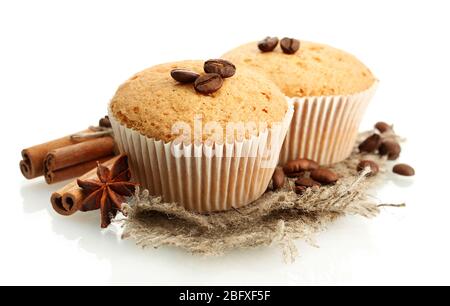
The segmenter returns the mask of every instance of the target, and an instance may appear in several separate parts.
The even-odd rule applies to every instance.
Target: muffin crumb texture
[[[375,79],[371,71],[354,56],[338,49],[325,45],[305,41],[301,41],[299,50],[293,55],[284,54],[278,46],[273,52],[261,52],[257,46],[257,42],[248,43],[226,53],[223,58],[231,61],[239,67],[247,66],[259,72],[276,83],[285,94],[291,97],[345,95],[357,93],[366,90],[374,84]]]
[[[176,81],[170,75],[171,69],[186,69],[203,74],[203,61],[184,61],[173,63],[163,64],[152,67],[136,74],[119,87],[110,104],[112,114],[123,124],[151,138],[168,142],[173,140],[180,135],[172,134],[172,126],[178,122],[187,123],[191,128],[191,137],[193,137],[194,117],[201,115],[203,125],[209,122],[218,122],[222,128],[224,135],[227,122],[244,122],[267,123],[269,127],[275,122],[282,122],[287,110],[287,103],[285,97],[275,84],[253,70],[244,67],[238,68],[234,76],[225,80],[222,88],[210,95],[205,95],[197,93],[191,84],[183,84]],[[202,140],[206,140],[207,136],[204,132]]]

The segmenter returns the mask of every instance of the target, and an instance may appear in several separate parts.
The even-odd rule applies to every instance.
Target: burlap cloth
[[[131,198],[125,208],[128,217],[123,220],[123,238],[133,238],[138,246],[149,247],[173,246],[182,248],[194,254],[211,255],[221,255],[230,250],[240,248],[252,248],[277,244],[282,247],[285,260],[292,263],[299,253],[293,241],[299,239],[314,245],[314,234],[325,229],[329,223],[348,214],[371,218],[379,215],[380,207],[391,205],[380,204],[368,194],[369,188],[383,181],[387,160],[373,154],[359,154],[355,144],[355,150],[348,159],[330,167],[341,177],[336,185],[307,190],[301,197],[293,192],[294,179],[290,179],[280,191],[273,192],[269,189],[261,198],[246,207],[225,212],[205,215],[190,212],[174,203],[163,203],[160,197],[150,196],[146,190],[136,192],[136,196]],[[372,159],[380,165],[380,173],[374,177],[367,177],[368,169],[358,173],[356,169],[360,159]],[[371,132],[359,134],[358,144]]]

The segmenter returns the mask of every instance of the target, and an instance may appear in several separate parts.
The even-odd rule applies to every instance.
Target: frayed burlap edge
[[[282,247],[285,260],[289,262],[295,261],[298,251],[293,240],[300,239],[314,246],[314,234],[324,230],[328,224],[340,217],[349,214],[372,218],[379,214],[380,205],[367,193],[368,188],[381,181],[387,160],[374,155],[361,155],[356,151],[346,160],[331,167],[341,178],[336,185],[309,189],[301,197],[293,192],[294,180],[289,180],[282,190],[276,192],[268,191],[259,199],[246,207],[225,212],[208,214],[193,213],[174,203],[163,203],[161,198],[149,195],[147,190],[137,192],[123,208],[128,217],[123,220],[123,238],[133,238],[137,245],[144,248],[148,247],[175,246],[195,254],[210,255],[221,255],[233,249],[252,248],[277,244]],[[370,168],[359,173],[355,170],[360,159],[371,159],[379,164],[381,173],[374,177],[367,177]],[[367,137],[368,132],[360,134],[360,140]]]

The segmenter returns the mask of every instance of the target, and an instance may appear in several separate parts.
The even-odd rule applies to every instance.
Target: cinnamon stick
[[[53,209],[58,213],[62,215],[68,216],[74,214],[78,209],[77,205],[70,199],[63,202],[63,196],[68,192],[69,192],[77,187],[77,184],[75,180],[56,192],[54,192],[51,196],[51,201]]]
[[[82,202],[85,198],[85,194],[81,188],[77,185],[77,180],[74,180],[67,185],[52,194],[51,198],[51,202],[52,206],[56,212],[62,215],[67,216],[71,215],[78,211]],[[81,180],[94,179],[97,177],[97,168],[95,167],[80,177]],[[113,164],[120,156],[116,156],[108,160],[103,163],[106,167],[110,168]]]
[[[69,135],[64,137],[45,143],[28,148],[22,151],[22,160],[20,163],[20,167],[21,171],[25,178],[32,179],[44,175],[44,160],[49,151],[82,142],[88,139],[74,139]],[[79,133],[88,133],[92,131],[88,129]]]
[[[78,177],[84,174],[97,166],[97,162],[104,163],[115,156],[112,154],[105,157],[99,158],[101,159],[96,159],[89,161],[76,165],[58,170],[56,171],[45,169],[45,179],[48,184],[52,184],[56,183],[76,177]]]
[[[86,141],[67,146],[50,151],[46,156],[44,160],[44,174],[46,177],[48,173],[67,168],[112,155],[114,154],[114,148],[115,144],[112,137],[105,137],[90,139]]]

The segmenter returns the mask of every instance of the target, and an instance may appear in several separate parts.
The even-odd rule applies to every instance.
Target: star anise
[[[78,186],[84,190],[87,194],[87,196],[81,204],[80,211],[88,211],[100,209],[101,211],[101,227],[106,228],[111,222],[112,218],[114,218],[118,211],[122,211],[122,205],[124,202],[126,196],[131,196],[134,194],[137,184],[129,182],[131,176],[128,164],[128,159],[126,155],[120,155],[113,164],[111,169],[99,163],[97,169],[97,175],[98,179],[77,180]]]

